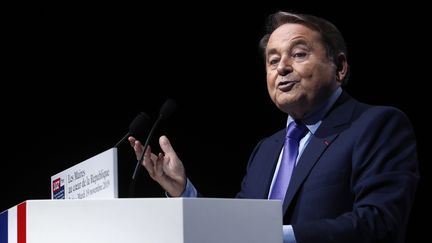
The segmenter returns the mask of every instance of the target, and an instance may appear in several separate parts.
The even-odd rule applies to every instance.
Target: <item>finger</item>
[[[152,157],[151,148],[152,147],[148,146],[143,157],[142,165],[143,164],[144,166],[144,163],[149,163],[153,166],[154,157],[153,159]]]
[[[141,141],[135,140],[134,147],[135,152],[137,159],[140,159],[142,155],[143,151],[143,147],[140,142]]]
[[[149,168],[151,167],[151,169],[149,169],[148,168],[149,174],[152,178],[156,180],[162,176],[162,174],[159,170],[158,168],[160,163],[158,156],[155,156],[157,155],[151,153],[150,156],[150,158],[152,159],[148,160],[147,165]]]
[[[144,155],[143,160],[141,163],[147,170],[150,175],[151,176],[153,177],[155,173],[155,169],[154,162],[156,159],[157,158],[152,158],[153,154],[152,155],[151,150],[150,146],[149,146],[146,151]]]
[[[152,153],[151,154],[151,149],[149,145],[146,151],[146,152],[143,157],[142,165],[147,166],[154,167],[157,160],[158,160],[158,156],[157,156]]]
[[[175,152],[170,142],[166,136],[161,136],[159,140],[160,146],[163,152],[166,153],[174,153],[175,155]]]
[[[134,136],[129,136],[128,139],[129,142],[132,147],[134,147],[136,139],[137,138],[132,137]]]
[[[155,163],[154,164],[154,168],[155,174],[157,177],[161,177],[163,174],[163,169],[164,155],[161,153],[159,153]]]

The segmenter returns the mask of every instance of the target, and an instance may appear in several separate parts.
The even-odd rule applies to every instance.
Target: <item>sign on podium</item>
[[[92,199],[96,198],[103,199],[112,199],[118,197],[118,186],[117,163],[117,148],[112,148],[73,166],[51,177],[51,199]]]

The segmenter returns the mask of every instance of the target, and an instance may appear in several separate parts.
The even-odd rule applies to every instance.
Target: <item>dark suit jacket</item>
[[[364,105],[343,93],[324,118],[322,123],[305,148],[294,171],[283,205],[284,224],[292,224],[297,243],[308,242],[405,242],[405,231],[419,178],[415,136],[410,123],[406,116],[399,110],[389,107]],[[264,199],[267,197],[279,155],[283,145],[285,134],[284,129],[260,141],[251,155],[241,189],[236,197]]]

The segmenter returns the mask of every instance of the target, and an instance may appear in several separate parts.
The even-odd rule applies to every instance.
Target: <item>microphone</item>
[[[142,112],[140,112],[129,125],[129,129],[128,133],[117,142],[114,147],[117,148],[125,141],[127,140],[127,139],[130,135],[134,135],[142,133],[148,126],[150,122],[150,118],[149,117],[146,113]]]
[[[165,119],[172,115],[176,107],[176,104],[174,100],[170,99],[169,99],[165,101],[165,103],[161,106],[160,110],[159,115],[157,119],[153,125],[148,135],[144,145],[143,147],[143,151],[140,157],[137,161],[137,163],[134,172],[132,176],[132,181],[135,181],[139,172],[140,166],[141,163],[144,157],[145,152],[147,148],[155,130],[161,120]]]

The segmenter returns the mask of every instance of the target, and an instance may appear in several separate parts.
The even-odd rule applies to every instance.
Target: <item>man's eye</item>
[[[269,64],[271,65],[275,65],[278,64],[279,60],[280,59],[271,59],[273,60],[269,60]]]
[[[307,56],[307,53],[305,52],[296,52],[298,53],[294,53],[292,56],[295,58],[303,58]]]

